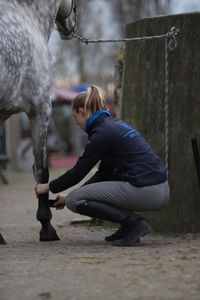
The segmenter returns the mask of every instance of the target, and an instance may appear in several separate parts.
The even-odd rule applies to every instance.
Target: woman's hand
[[[64,209],[65,205],[65,197],[60,195],[57,195],[56,199],[56,203],[55,201],[54,205],[56,208],[56,210],[60,210]]]
[[[37,184],[34,189],[36,194],[37,199],[38,198],[40,194],[45,194],[49,192],[49,184],[47,183],[45,184]]]

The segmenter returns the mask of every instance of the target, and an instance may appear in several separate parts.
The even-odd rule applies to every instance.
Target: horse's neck
[[[18,3],[24,6],[24,8],[28,10],[34,17],[37,23],[40,30],[43,34],[44,35],[46,40],[48,40],[53,28],[56,16],[61,0],[17,0]]]

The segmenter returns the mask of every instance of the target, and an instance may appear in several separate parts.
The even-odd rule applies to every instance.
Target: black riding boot
[[[118,240],[123,239],[124,233],[124,229],[121,225],[120,228],[114,232],[114,233],[110,235],[105,237],[105,241],[110,242],[112,242]],[[139,237],[138,240],[135,242],[137,243],[141,242],[140,241]]]
[[[90,200],[86,200],[86,201],[82,203],[77,206],[77,213],[84,215],[101,219],[113,222],[118,223],[122,226],[123,230],[123,238],[114,241],[112,245],[119,246],[132,246],[137,243],[138,239],[151,231],[150,225],[144,220],[140,217],[134,213],[111,205],[106,203],[99,202]]]
[[[114,242],[112,241],[118,240],[123,238],[123,227],[120,226],[120,228],[112,234],[110,235],[105,237],[105,241],[110,242]]]

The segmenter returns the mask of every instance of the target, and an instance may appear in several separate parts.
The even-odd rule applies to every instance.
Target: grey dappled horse
[[[68,25],[75,25],[69,16],[74,5],[74,0],[0,0],[0,125],[13,114],[24,111],[30,120],[32,134],[33,150],[35,161],[33,169],[37,183],[46,183],[49,179],[46,150],[47,133],[51,117],[52,108],[50,98],[50,92],[53,78],[52,63],[51,57],[48,50],[48,40],[53,29],[54,23],[56,22],[61,38],[65,39],[69,38],[70,29]],[[52,216],[51,211],[48,205],[48,194],[39,196],[38,204],[37,219],[41,222],[42,226],[40,233],[40,240],[46,241],[59,240],[55,230],[49,222]]]

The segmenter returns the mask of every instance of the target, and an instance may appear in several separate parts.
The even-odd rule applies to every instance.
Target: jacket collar
[[[105,117],[103,116],[106,116],[107,117],[111,115],[109,111],[106,109],[100,109],[102,110],[98,110],[91,115],[86,121],[86,131],[88,131],[92,126],[94,121],[101,116]]]

